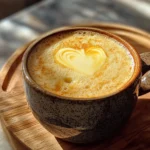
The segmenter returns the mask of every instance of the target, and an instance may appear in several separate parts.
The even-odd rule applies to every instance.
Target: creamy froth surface
[[[114,39],[102,34],[93,31],[80,30],[76,31],[70,31],[66,33],[60,33],[54,36],[47,38],[35,47],[33,51],[30,55],[28,61],[28,69],[31,76],[34,81],[40,86],[44,89],[55,94],[63,96],[78,98],[89,98],[103,96],[110,94],[117,91],[127,83],[132,76],[134,71],[134,60],[132,56],[128,50],[124,46]]]

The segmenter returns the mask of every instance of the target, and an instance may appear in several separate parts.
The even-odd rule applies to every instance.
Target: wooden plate
[[[121,131],[119,135],[113,139],[101,144],[100,143],[91,145],[77,145],[61,141],[62,140],[57,139],[39,124],[33,116],[27,105],[25,96],[23,88],[21,66],[21,60],[24,52],[29,45],[23,47],[15,51],[15,52],[7,62],[2,69],[0,73],[0,110],[1,120],[5,131],[14,149],[19,149],[50,150],[95,150],[99,149],[116,150],[120,149],[137,150],[141,149],[143,150],[150,149],[150,93],[140,96],[136,108],[133,114],[125,128]],[[81,25],[84,26],[90,26],[98,28],[109,31],[120,36],[126,40],[130,43],[136,48],[139,53],[143,52],[150,51],[150,34],[135,28],[122,25],[102,23],[103,24],[87,25]]]

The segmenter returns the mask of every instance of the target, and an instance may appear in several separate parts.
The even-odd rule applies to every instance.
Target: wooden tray
[[[22,79],[21,66],[21,62],[22,56],[28,45],[26,45],[15,52],[7,62],[2,69],[0,73],[0,110],[1,120],[5,131],[14,149],[18,149],[20,150],[24,149],[45,150],[95,150],[99,149],[116,150],[122,149],[131,150],[143,150],[150,149],[150,93],[140,96],[136,108],[133,114],[125,128],[123,129],[117,137],[102,144],[84,145],[77,145],[68,143],[57,139],[39,124],[33,116],[27,105],[26,100],[24,93]],[[130,43],[137,49],[139,53],[143,52],[150,51],[150,34],[135,28],[122,25],[113,24],[109,24],[103,23],[104,24],[90,25],[85,25],[103,29],[111,32],[120,36],[126,40]]]

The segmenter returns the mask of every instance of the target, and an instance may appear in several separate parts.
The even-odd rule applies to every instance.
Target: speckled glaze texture
[[[33,43],[28,49],[25,54],[23,58],[23,71],[25,87],[26,94],[28,102],[33,114],[42,125],[55,136],[69,142],[78,143],[90,143],[104,140],[110,138],[116,134],[125,124],[129,118],[136,104],[139,89],[139,85],[141,74],[141,65],[140,58],[134,48],[120,38],[114,35],[99,29],[81,27],[77,28],[74,27],[70,28],[66,28],[62,30],[58,30],[54,32],[49,33],[45,35]],[[102,33],[114,38],[122,43],[128,48],[135,59],[136,64],[135,67],[135,72],[131,80],[119,91],[117,91],[117,94],[115,93],[104,98],[97,98],[81,99],[69,98],[61,96],[55,95],[52,93],[46,91],[38,86],[29,75],[27,67],[27,60],[29,55],[31,51],[38,42],[44,38],[58,32],[65,32],[69,30],[81,30],[79,29],[93,30]]]
[[[135,106],[137,99],[138,90],[140,75],[133,84],[123,91],[113,96],[98,100],[84,101],[76,100],[72,100],[72,101],[59,98],[52,96],[47,95],[36,89],[25,79],[25,86],[27,97],[28,102],[34,115],[44,127],[48,130],[55,136],[64,140],[69,141],[75,143],[89,143],[104,140],[111,137],[116,134],[128,120]]]

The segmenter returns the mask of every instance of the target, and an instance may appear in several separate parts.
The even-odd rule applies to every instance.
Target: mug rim
[[[48,32],[38,38],[32,43],[27,48],[23,56],[22,65],[22,67],[24,78],[30,85],[31,86],[37,90],[49,96],[52,96],[63,100],[78,101],[85,101],[101,100],[112,96],[118,94],[129,87],[137,78],[140,75],[141,71],[141,60],[139,55],[137,51],[126,41],[120,37],[111,33],[107,31],[92,27],[62,27]],[[85,97],[78,97],[80,98],[75,97],[63,96],[49,91],[43,88],[34,81],[30,75],[28,71],[28,66],[27,64],[29,56],[32,51],[36,45],[38,45],[43,39],[47,39],[46,38],[59,33],[70,31],[76,31],[79,30],[85,30],[97,32],[101,34],[103,34],[118,41],[120,43],[125,46],[132,56],[134,60],[134,72],[131,78],[120,88],[114,92],[110,93],[112,94],[108,94],[101,96],[87,98]]]

